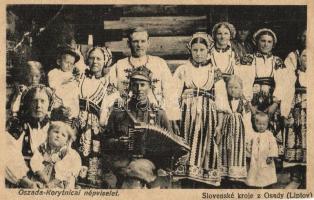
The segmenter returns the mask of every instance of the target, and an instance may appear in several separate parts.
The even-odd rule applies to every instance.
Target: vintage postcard
[[[313,57],[313,2],[309,0],[269,1],[155,1],[148,2],[108,1],[16,1],[1,2],[2,47],[1,92],[1,124],[1,199],[197,199],[313,199],[313,112]]]

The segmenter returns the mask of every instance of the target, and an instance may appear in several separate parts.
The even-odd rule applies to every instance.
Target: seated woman
[[[132,143],[130,136],[131,132],[136,130],[135,126],[142,123],[149,126],[156,127],[160,127],[160,130],[171,132],[171,126],[164,111],[160,108],[150,102],[148,95],[152,90],[154,81],[151,76],[152,72],[144,66],[128,71],[130,98],[125,103],[125,107],[114,107],[108,121],[108,125],[106,131],[106,139],[102,142],[106,143],[102,146],[108,148],[103,150],[106,155],[106,159],[110,168],[118,178],[118,182],[117,187],[122,187],[123,175],[132,160],[141,159],[145,158],[143,162],[138,162],[148,166],[149,160],[158,168],[165,168],[169,167],[170,158],[165,155],[158,155],[148,151],[144,146],[148,142],[147,137],[151,133],[148,128],[145,131],[140,140],[142,145],[138,146],[135,143],[134,148],[135,149],[129,148]],[[137,177],[140,181],[148,183],[146,179]],[[156,151],[160,148],[156,146]],[[138,164],[135,164],[135,168],[137,168]],[[128,183],[131,188],[132,184]],[[154,165],[151,169],[155,169]],[[153,174],[152,170],[149,174]],[[154,179],[147,179],[151,181]],[[131,167],[133,169],[133,163]]]
[[[48,116],[48,113],[51,107],[53,100],[53,96],[52,91],[48,88],[42,85],[37,85],[32,87],[23,95],[21,103],[21,108],[18,116],[9,119],[7,123],[7,129],[8,135],[7,135],[10,140],[13,149],[14,149],[21,153],[25,162],[24,164],[20,163],[21,160],[18,155],[16,157],[17,161],[21,166],[25,165],[28,172],[30,168],[30,160],[32,157],[34,152],[38,147],[42,143],[46,140],[50,120]],[[10,168],[9,163],[7,166],[11,172],[16,173],[19,169]]]
[[[21,110],[18,117],[14,117],[8,120],[7,132],[16,139],[16,144],[18,149],[20,149],[24,157],[25,161],[29,164],[29,161],[33,154],[33,151],[43,142],[44,142],[47,136],[48,125],[50,120],[48,116],[51,106],[53,102],[53,95],[52,91],[47,87],[42,85],[38,85],[29,89],[23,97],[21,103]]]

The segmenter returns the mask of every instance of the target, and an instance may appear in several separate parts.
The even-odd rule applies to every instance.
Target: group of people
[[[271,29],[263,28],[254,33],[252,45],[246,45],[247,41],[236,41],[236,31],[233,25],[227,22],[219,22],[213,28],[211,36],[204,32],[195,32],[187,46],[191,57],[172,74],[165,60],[156,56],[148,55],[149,41],[148,31],[141,27],[131,29],[128,34],[128,44],[131,50],[131,56],[121,59],[111,66],[112,56],[110,49],[103,47],[92,47],[84,58],[79,51],[71,46],[60,46],[56,60],[57,66],[45,76],[43,66],[38,61],[28,61],[22,69],[22,77],[17,84],[16,90],[10,97],[10,115],[7,121],[8,157],[6,164],[6,186],[11,187],[42,188],[156,188],[171,188],[174,182],[185,188],[203,188],[233,186],[244,184],[248,187],[266,188],[277,182],[276,167],[279,163],[292,168],[291,175],[297,181],[305,182],[304,169],[306,160],[306,30],[298,37],[299,45],[284,61],[271,53],[277,44],[277,36]],[[165,143],[153,139],[159,132],[165,139]],[[134,140],[134,132],[141,136]],[[137,128],[138,124],[145,125]]]

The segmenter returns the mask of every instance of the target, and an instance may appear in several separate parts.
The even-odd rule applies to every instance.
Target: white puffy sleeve
[[[278,148],[276,140],[274,136],[273,137],[273,133],[269,132],[268,134],[269,148],[270,146],[268,157],[278,157]]]
[[[59,76],[58,75],[58,70],[56,69],[52,69],[54,70],[49,71],[48,76],[48,81],[49,87],[53,88],[54,89],[58,88],[61,83],[61,80]]]
[[[159,59],[159,65],[161,72],[161,87],[165,105],[164,106],[166,114],[169,120],[179,120],[180,118],[180,111],[179,106],[176,99],[177,99],[177,94],[176,96],[177,91],[175,88],[177,87],[175,83],[176,83],[167,64],[165,60],[161,59]]]
[[[281,101],[280,107],[281,109],[281,115],[287,118],[290,112],[292,101],[294,97],[295,89],[295,84],[296,78],[295,74],[294,69],[291,65],[286,66],[282,63],[281,59],[277,57],[276,60],[277,60],[275,65],[274,76],[275,82],[276,84],[275,89],[273,95],[277,100]]]
[[[42,171],[44,168],[45,167],[43,163],[44,159],[44,158],[40,152],[39,152],[37,148],[34,152],[34,153],[30,161],[30,163],[31,169],[34,173],[38,171]]]
[[[63,181],[68,181],[72,179],[74,176],[74,178],[78,177],[80,170],[82,165],[80,156],[79,155],[75,150],[71,149],[70,148],[67,154],[62,160],[58,161],[55,165],[55,171],[56,173],[55,178],[60,180]]]
[[[178,101],[178,102],[180,101],[183,89],[185,80],[184,75],[185,77],[185,65],[182,65],[178,67],[175,71],[173,75],[174,82],[175,86],[174,88],[176,89],[175,94],[176,98]]]
[[[255,66],[253,65],[236,65],[234,68],[234,74],[238,76],[242,79],[243,83],[243,94],[246,100],[251,100],[253,96],[253,86],[255,78]]]
[[[116,63],[112,66],[111,66],[107,76],[108,76],[108,78],[109,84],[110,84],[116,87],[117,89],[118,85],[118,73],[117,66],[118,68],[118,63]]]
[[[100,112],[99,122],[101,126],[106,126],[109,118],[110,112],[110,110],[114,104],[116,100],[121,99],[119,91],[117,91],[115,92],[104,97],[104,98],[101,105]]]
[[[218,111],[225,112],[231,112],[231,109],[228,101],[228,97],[226,87],[226,85],[222,77],[221,71],[219,69],[215,69],[214,74],[215,99],[215,103]]]
[[[5,134],[7,140],[6,142],[5,155],[5,166],[6,164],[5,173],[5,178],[14,184],[18,182],[18,179],[20,179],[26,175],[28,171],[28,167],[27,167],[22,154],[21,151],[21,146],[20,146],[18,141],[17,141],[8,133]]]

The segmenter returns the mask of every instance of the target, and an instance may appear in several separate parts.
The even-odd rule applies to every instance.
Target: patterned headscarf
[[[211,49],[212,45],[213,47],[214,41],[210,35],[204,32],[197,32],[193,34],[191,39],[187,45],[187,47],[190,51],[192,47],[192,41],[197,38],[201,38],[204,39],[207,45],[208,49]]]
[[[103,53],[104,57],[104,66],[102,67],[109,67],[111,65],[112,61],[112,54],[110,49],[106,47],[105,47],[95,46],[97,47],[93,47],[88,50],[86,56],[87,54],[87,61],[91,53],[92,52],[97,49],[98,49]]]

